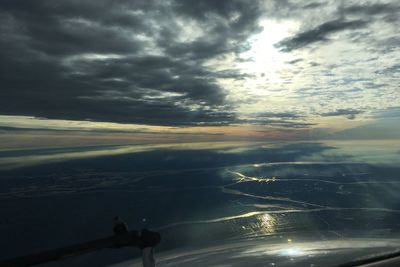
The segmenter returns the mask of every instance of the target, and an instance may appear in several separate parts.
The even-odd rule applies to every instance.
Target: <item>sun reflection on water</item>
[[[297,247],[290,247],[292,248],[288,248],[281,251],[281,255],[284,256],[288,256],[292,257],[305,255],[303,254],[305,253],[301,248]]]
[[[251,222],[245,226],[241,227],[244,229],[251,232],[252,235],[259,236],[266,235],[270,235],[276,232],[277,220],[272,216],[268,214],[261,214],[256,216],[254,221]]]

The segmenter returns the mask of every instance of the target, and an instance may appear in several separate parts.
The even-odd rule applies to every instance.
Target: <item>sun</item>
[[[237,77],[230,77],[217,79],[217,83],[226,93],[226,100],[240,117],[244,119],[251,118],[251,114],[268,111],[273,112],[281,112],[286,106],[293,106],[295,99],[286,97],[297,87],[296,78],[293,74],[299,66],[290,63],[300,58],[306,59],[309,56],[303,52],[283,52],[275,45],[285,39],[295,35],[299,30],[300,26],[300,22],[295,20],[277,20],[265,19],[258,22],[262,30],[247,39],[249,49],[239,54],[228,54],[221,59],[209,61],[206,66],[218,72],[226,70],[233,70],[241,75]]]
[[[288,53],[284,53],[274,46],[278,42],[292,35],[292,33],[298,30],[299,24],[294,21],[281,21],[265,20],[260,22],[260,26],[262,26],[263,30],[249,39],[249,41],[251,48],[240,55],[241,61],[237,67],[246,73],[250,75],[250,77],[246,83],[246,87],[251,90],[256,91],[265,89],[263,85],[267,84],[278,84],[284,81],[281,76],[281,73],[286,69],[291,67],[289,62],[295,59],[295,55]]]

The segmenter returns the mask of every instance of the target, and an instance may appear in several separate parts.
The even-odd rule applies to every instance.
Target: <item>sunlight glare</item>
[[[287,249],[286,249],[281,252],[281,255],[284,256],[291,256],[291,257],[295,256],[299,256],[304,255],[304,251],[302,249],[295,247]]]
[[[239,62],[239,67],[248,74],[255,76],[247,79],[246,83],[246,87],[256,92],[263,91],[263,86],[266,81],[271,84],[279,84],[283,82],[281,74],[285,69],[290,68],[290,64],[288,62],[295,59],[292,54],[280,52],[281,51],[273,45],[288,37],[299,28],[299,24],[293,21],[283,21],[279,22],[271,20],[265,20],[260,23],[263,28],[261,32],[250,39],[251,49],[241,54],[241,58],[245,61],[240,63]]]

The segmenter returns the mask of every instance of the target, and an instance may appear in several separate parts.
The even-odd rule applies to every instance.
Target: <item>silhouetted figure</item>
[[[113,229],[114,235],[114,242],[116,247],[133,246],[139,247],[142,251],[142,257],[143,267],[155,267],[155,260],[153,254],[153,248],[161,241],[161,237],[160,233],[144,229],[143,228],[140,232],[134,231],[129,232],[127,224],[119,217],[117,215],[114,219],[114,225]]]
[[[128,233],[128,228],[126,223],[118,216],[114,217],[114,228],[113,226],[114,235],[120,235]]]
[[[129,233],[127,225],[120,217],[116,216],[115,218],[114,216],[114,223],[113,230],[115,239],[115,243],[116,247],[121,247],[125,246],[132,245],[133,241],[133,239],[130,233]]]

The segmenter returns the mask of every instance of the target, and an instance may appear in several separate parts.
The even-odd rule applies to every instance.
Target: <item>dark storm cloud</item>
[[[194,21],[207,29],[207,35],[192,42],[184,42],[176,43],[176,29],[169,27],[163,29],[161,37],[157,43],[166,50],[168,54],[175,56],[184,57],[191,60],[202,60],[216,57],[228,52],[239,53],[250,48],[247,40],[249,36],[261,30],[258,24],[258,19],[262,14],[262,10],[260,1],[223,1],[206,0],[202,1],[178,1],[174,2],[173,6],[181,17]],[[236,43],[231,41],[236,39]]]
[[[344,116],[348,118],[349,119],[355,119],[356,115],[362,114],[364,111],[352,109],[337,109],[337,110],[330,112],[322,113],[318,115],[327,117],[336,116]]]
[[[331,21],[326,22],[314,28],[307,31],[302,32],[292,37],[283,40],[276,44],[276,47],[285,52],[289,52],[293,50],[301,48],[314,43],[319,42],[327,41],[330,34],[346,30],[362,28],[366,25],[366,22],[362,20],[357,20],[347,21],[340,19],[336,19]]]
[[[243,79],[235,70],[230,71],[212,72],[201,64],[206,60],[222,56],[226,53],[238,53],[248,48],[247,38],[259,30],[257,21],[262,11],[257,1],[168,1],[37,1],[5,0],[0,2],[0,77],[1,81],[0,100],[0,114],[27,115],[52,118],[158,124],[177,125],[228,123],[236,119],[225,102],[225,94],[215,80],[221,78]],[[193,22],[205,32],[193,40],[180,40],[185,23]],[[194,28],[192,34],[196,35],[200,29]]]

